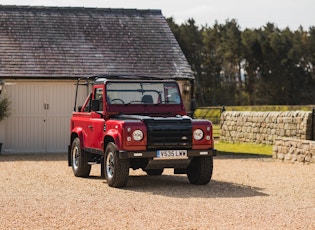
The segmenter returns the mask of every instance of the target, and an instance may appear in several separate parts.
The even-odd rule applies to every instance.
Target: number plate
[[[158,150],[157,153],[157,158],[160,159],[187,159],[187,150]]]

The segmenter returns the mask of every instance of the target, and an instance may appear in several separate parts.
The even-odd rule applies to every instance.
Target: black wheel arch
[[[107,148],[108,143],[112,142],[116,144],[114,138],[112,136],[106,135],[104,138],[104,147],[103,151],[105,155],[106,146]]]
[[[72,163],[71,156],[72,158],[71,153],[71,147],[74,139],[79,137],[77,133],[71,133],[70,140],[70,142],[68,146],[68,165],[69,167],[72,166]]]

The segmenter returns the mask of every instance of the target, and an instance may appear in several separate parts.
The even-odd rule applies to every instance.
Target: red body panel
[[[140,120],[129,120],[115,119],[115,115],[122,113],[128,115],[141,114],[142,116],[161,117],[169,118],[179,116],[185,116],[186,112],[183,103],[175,104],[134,104],[130,103],[126,104],[110,104],[109,99],[105,100],[106,85],[102,84],[103,85],[94,85],[91,93],[86,100],[80,112],[73,112],[71,120],[71,130],[72,136],[78,136],[81,141],[81,149],[94,149],[103,152],[106,147],[105,140],[113,140],[119,150],[126,151],[145,151],[147,147],[147,133],[148,131],[145,123]],[[192,132],[197,129],[201,129],[204,134],[204,138],[198,141],[192,138],[192,149],[195,150],[213,149],[212,125],[211,122],[204,120],[192,120]],[[91,103],[98,98],[97,91],[102,93],[100,101],[100,106],[102,111],[95,111],[91,110]],[[133,135],[134,130],[141,130],[143,134],[143,138],[139,141],[134,140]]]

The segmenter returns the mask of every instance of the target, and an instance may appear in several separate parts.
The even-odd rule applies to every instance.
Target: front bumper
[[[156,158],[157,156],[157,152],[156,150],[154,151],[119,151],[119,157],[120,159],[139,158]],[[205,149],[201,150],[187,150],[187,157],[189,158],[193,157],[208,156],[216,156],[216,149]]]

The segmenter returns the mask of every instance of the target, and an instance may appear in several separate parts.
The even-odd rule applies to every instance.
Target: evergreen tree
[[[311,27],[308,31],[304,31],[302,27],[293,32],[288,28],[281,30],[272,23],[268,23],[261,28],[240,30],[236,20],[226,20],[225,24],[220,24],[216,21],[212,27],[206,26],[199,28],[192,18],[180,25],[175,24],[173,18],[166,19],[195,74],[196,86],[196,98],[199,106],[212,105],[236,105],[291,104],[315,104],[315,77],[314,73],[315,57],[315,27]]]

